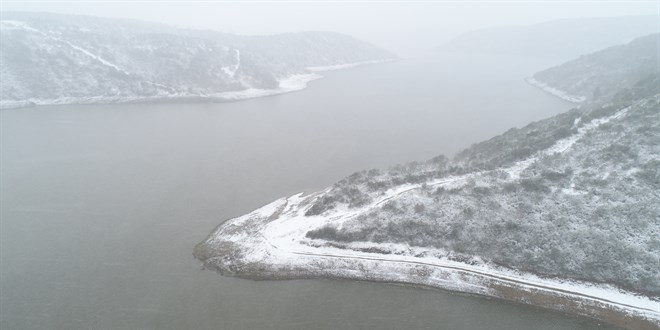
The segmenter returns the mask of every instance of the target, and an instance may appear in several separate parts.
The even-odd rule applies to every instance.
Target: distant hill
[[[500,54],[550,58],[561,62],[611,46],[627,43],[635,38],[645,35],[658,32],[659,16],[629,16],[627,17],[588,18],[563,19],[527,26],[511,26],[480,29],[462,35],[441,46],[439,49],[445,51],[455,51],[494,54]]]
[[[660,34],[652,34],[634,40],[627,44],[618,46],[614,46],[598,52],[587,55],[561,65],[536,73],[527,81],[531,83],[565,98],[580,101],[590,101],[609,98],[615,94],[624,91],[637,94],[640,81],[647,79],[656,79],[660,71]],[[650,86],[643,83],[639,86]]]
[[[24,104],[99,103],[181,98],[234,99],[303,88],[306,81],[319,77],[306,69],[315,66],[331,66],[379,61],[395,58],[393,54],[367,43],[342,34],[327,32],[288,33],[269,36],[241,36],[209,31],[201,31],[175,28],[164,25],[137,21],[83,16],[19,12],[3,12],[0,22],[0,70],[3,82],[0,88],[0,103],[6,107]]]

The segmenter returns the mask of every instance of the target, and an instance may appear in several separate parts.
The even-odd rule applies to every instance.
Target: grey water
[[[282,196],[322,188],[355,171],[448,154],[509,129],[568,110],[572,105],[525,84],[522,78],[553,63],[523,59],[483,57],[454,54],[434,54],[427,57],[324,73],[325,78],[313,82],[304,91],[231,103],[87,105],[48,106],[0,111],[0,204],[0,329],[313,329],[592,329],[600,326],[591,320],[501,301],[432,290],[384,284],[336,280],[252,281],[223,277],[202,268],[191,256],[192,248],[222,221],[242,214]]]

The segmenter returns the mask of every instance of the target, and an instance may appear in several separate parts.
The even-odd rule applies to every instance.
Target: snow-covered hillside
[[[660,326],[660,102],[660,87],[657,73],[654,78],[638,80],[633,91],[623,88],[605,100],[585,104],[568,112],[509,131],[460,152],[452,160],[441,155],[426,162],[399,165],[387,170],[373,170],[358,172],[320,192],[281,199],[260,209],[222,224],[195,248],[194,255],[208,267],[228,275],[262,279],[277,278],[336,277],[417,284],[495,297],[593,317],[622,327],[655,329]]]
[[[636,38],[653,33],[657,33],[660,17],[656,15],[638,16],[579,18],[564,19],[523,26],[507,26],[481,29],[463,34],[441,46],[439,50],[491,54],[500,54],[518,56],[525,56],[552,59],[560,63],[582,55],[600,50],[607,47],[627,43]]]
[[[656,79],[660,70],[660,34],[656,33],[636,39],[625,45],[614,46],[598,52],[582,56],[569,62],[537,73],[528,79],[528,82],[557,96],[572,102],[595,101],[609,98],[624,89],[634,93],[638,87],[636,85],[644,79]]]
[[[0,88],[0,106],[10,107],[32,104],[97,103],[178,99],[233,100],[303,89],[307,82],[321,77],[306,68],[311,67],[344,65],[389,60],[396,56],[384,50],[345,35],[328,32],[293,33],[267,36],[239,36],[210,31],[180,29],[152,23],[94,17],[12,12],[4,12],[0,24],[0,73],[2,77]]]

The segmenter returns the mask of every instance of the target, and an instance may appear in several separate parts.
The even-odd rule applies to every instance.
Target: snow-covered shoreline
[[[653,329],[660,327],[660,303],[646,296],[623,290],[614,286],[559,278],[548,278],[492,264],[477,258],[454,258],[451,252],[439,249],[388,243],[364,242],[341,243],[307,238],[305,233],[329,224],[340,228],[348,220],[368,212],[389,200],[421,189],[422,184],[404,184],[386,191],[371,203],[357,208],[339,207],[319,215],[305,216],[306,212],[317,199],[332,188],[310,195],[300,194],[277,200],[250,213],[223,223],[203,242],[196,247],[194,255],[208,267],[227,275],[258,279],[277,279],[327,277],[412,284],[493,297],[586,316],[624,327]],[[501,170],[508,172],[513,181],[524,168],[529,167],[535,160],[547,155],[564,152],[589,131],[605,123],[625,116],[629,108],[625,108],[608,117],[595,119],[581,127],[574,135],[559,140],[551,147]],[[449,188],[466,184],[481,172],[446,177],[424,183],[428,186]]]
[[[195,255],[208,267],[226,275],[258,279],[337,278],[410,284],[499,298],[594,318],[620,326],[636,328],[654,328],[660,325],[659,303],[647,297],[609,285],[597,284],[566,279],[546,278],[486,263],[477,258],[467,262],[451,260],[444,251],[398,244],[351,243],[341,247],[317,242],[304,238],[307,231],[329,221],[341,221],[356,214],[345,209],[325,216],[303,217],[304,209],[297,208],[318,195],[306,196],[299,194],[287,198],[283,198],[260,208],[244,216],[230,220],[219,227],[196,251]]]
[[[308,82],[322,77],[314,72],[383,62],[396,56],[387,51],[344,35],[325,32],[295,33],[285,36],[264,36],[265,40],[275,40],[268,49],[257,46],[260,41],[244,36],[234,36],[207,31],[199,35],[190,31],[118,21],[111,19],[72,17],[41,13],[37,14],[12,13],[0,20],[0,29],[4,40],[8,41],[8,52],[17,51],[19,44],[22,53],[31,54],[28,58],[18,60],[19,56],[9,56],[0,66],[4,84],[0,98],[0,109],[45,105],[159,102],[213,102],[234,101],[285,93],[304,89]],[[306,60],[275,56],[284,50],[305,53]],[[335,64],[329,66],[306,68],[310,64]],[[64,65],[48,65],[55,57]],[[109,33],[115,29],[121,29],[121,37]],[[278,79],[279,87],[274,84],[272,78]],[[259,89],[253,86],[268,86]],[[139,44],[134,43],[137,37]]]
[[[380,60],[366,61],[336,65],[319,67],[310,67],[306,69],[311,73],[293,74],[278,80],[279,87],[275,89],[269,89],[249,88],[237,91],[231,91],[209,94],[199,94],[165,93],[159,95],[149,96],[101,96],[79,97],[63,97],[52,99],[0,100],[0,110],[22,108],[34,106],[42,106],[76,104],[152,103],[211,102],[227,102],[244,100],[254,98],[283,94],[302,90],[306,88],[310,82],[324,77],[316,72],[345,69],[363,65],[383,63],[393,61],[393,59]]]
[[[266,89],[250,88],[238,91],[230,91],[204,95],[200,94],[165,94],[145,97],[137,96],[118,96],[64,97],[53,99],[2,100],[0,102],[0,110],[36,106],[58,105],[75,104],[102,104],[125,103],[174,102],[219,102],[236,101],[287,93],[301,90],[306,88],[309,82],[322,78],[322,76],[314,73],[307,74],[295,74],[279,80],[279,88],[275,89]]]
[[[317,66],[307,67],[307,71],[316,72],[331,71],[344,69],[351,68],[364,65],[385,63],[394,61],[397,59],[381,59],[377,60],[362,61],[358,62],[333,65],[323,66]]]
[[[587,98],[583,96],[573,95],[570,94],[565,91],[560,90],[538,80],[532,77],[529,77],[525,79],[527,83],[544,91],[550,94],[569,102],[576,103],[583,103]]]

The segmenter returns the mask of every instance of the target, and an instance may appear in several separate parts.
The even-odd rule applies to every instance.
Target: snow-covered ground
[[[205,31],[201,36],[189,31],[101,18],[90,20],[84,17],[76,18],[51,14],[12,13],[0,20],[0,32],[8,47],[3,47],[0,72],[2,76],[0,109],[42,105],[139,102],[232,101],[297,91],[305,88],[310,81],[322,77],[313,71],[348,68],[360,65],[383,62],[394,57],[391,53],[344,35],[320,32],[291,34],[285,37],[270,36],[259,39],[221,34]],[[335,65],[306,69],[308,64],[339,63]],[[298,58],[283,56],[289,52],[295,53]],[[278,85],[273,84],[273,77],[279,81]],[[262,41],[269,45],[264,48]]]
[[[275,89],[264,89],[250,88],[239,91],[225,92],[208,95],[212,98],[216,98],[222,100],[240,100],[249,98],[260,97],[296,91],[306,88],[308,83],[317,79],[322,78],[322,76],[317,74],[312,73],[310,74],[295,74],[279,80],[279,88]]]
[[[183,100],[234,101],[280,94],[303,90],[310,82],[324,77],[314,72],[323,71],[344,69],[367,64],[374,64],[387,62],[391,60],[379,60],[377,61],[370,61],[326,67],[317,67],[313,70],[309,68],[312,73],[293,74],[279,80],[279,88],[273,89],[248,88],[243,90],[222,92],[218,93],[201,95],[199,94],[177,93],[169,93],[163,92],[158,95],[150,96],[100,96],[78,97],[63,97],[52,99],[38,99],[34,98],[22,100],[0,100],[0,109],[5,109],[18,108],[39,105],[87,104],[129,103],[144,102],[160,102],[170,100]],[[99,58],[102,63],[107,64],[103,60]],[[107,65],[112,65],[109,61]]]
[[[323,76],[313,73],[307,74],[295,74],[279,80],[279,88],[275,89],[264,89],[252,88],[236,91],[231,91],[205,95],[177,93],[162,93],[158,95],[142,97],[138,96],[101,96],[79,97],[64,97],[53,99],[37,99],[15,100],[0,100],[0,109],[4,109],[17,108],[38,105],[88,104],[128,103],[143,102],[149,102],[173,100],[184,100],[235,101],[252,98],[268,96],[302,90],[307,87],[308,83]]]
[[[525,79],[525,81],[531,85],[536,87],[548,93],[567,101],[575,103],[580,103],[585,101],[587,97],[576,95],[572,95],[564,91],[560,90],[542,82],[537,80],[531,77]]]
[[[422,188],[422,184],[405,184],[388,190],[368,204],[357,208],[338,207],[316,216],[304,216],[314,201],[332,188],[310,195],[299,194],[277,200],[248,214],[225,222],[201,244],[209,253],[203,260],[207,265],[222,272],[245,277],[278,278],[320,276],[407,283],[496,297],[589,316],[616,323],[623,319],[634,319],[660,326],[660,302],[613,286],[556,278],[547,278],[494,265],[477,258],[458,261],[451,258],[450,252],[434,248],[416,247],[402,244],[364,242],[339,243],[307,238],[305,233],[329,224],[339,228],[348,220],[369,212],[389,200],[419,193]],[[511,174],[510,180],[515,180],[523,170],[545,155],[564,152],[589,131],[607,122],[626,116],[627,107],[606,118],[595,119],[581,127],[575,135],[559,140],[549,148],[508,168],[501,169]],[[438,179],[425,185],[449,188],[460,186],[485,172],[474,173]]]
[[[307,70],[314,72],[330,71],[344,69],[370,64],[375,64],[388,62],[395,61],[392,59],[380,59],[382,60],[377,60],[365,61],[350,63],[341,64],[325,66],[317,66],[307,67]]]

